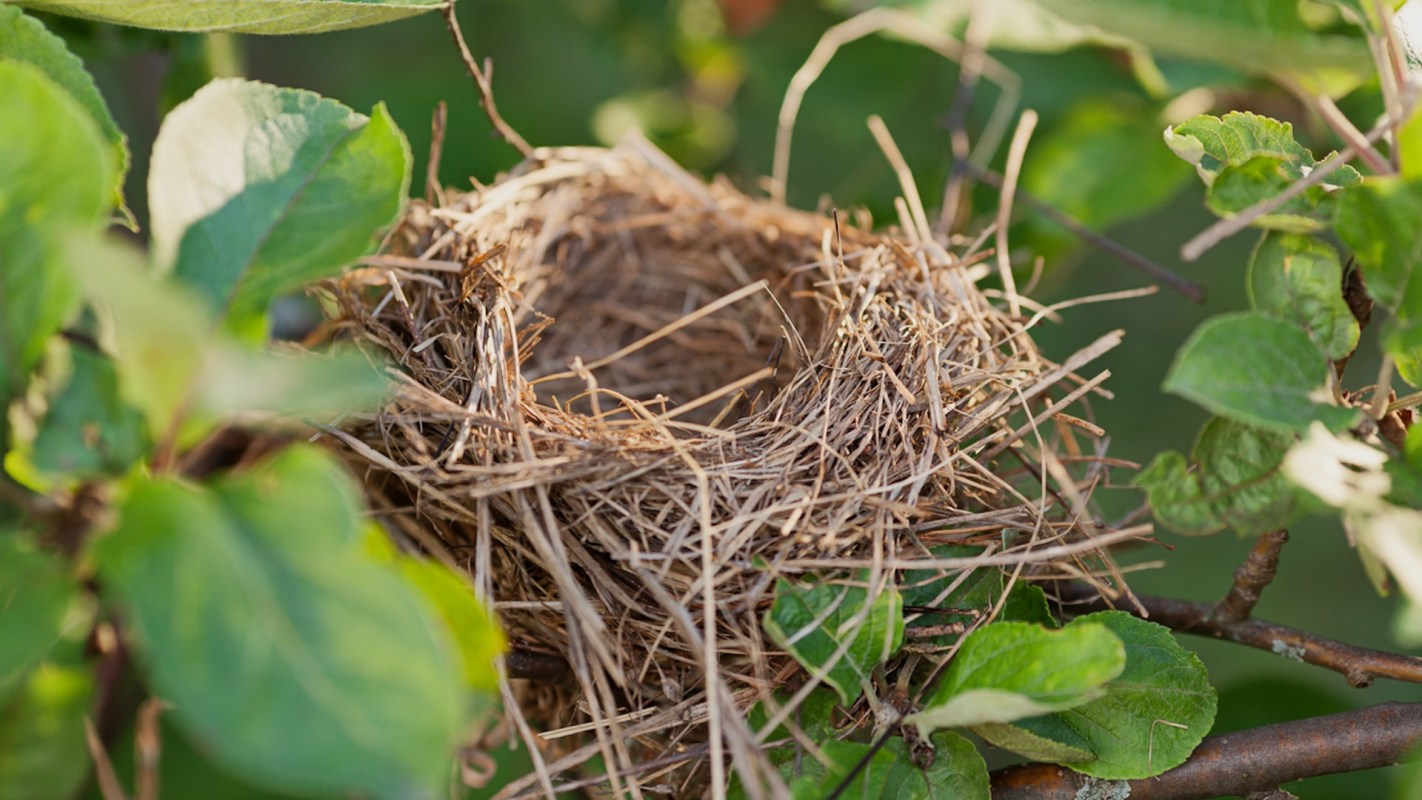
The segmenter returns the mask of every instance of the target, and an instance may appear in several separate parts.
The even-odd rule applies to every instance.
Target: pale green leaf
[[[127,138],[118,127],[91,76],[80,59],[71,52],[62,39],[46,30],[42,23],[13,6],[0,4],[0,59],[27,63],[37,68],[62,89],[84,109],[109,147],[112,166],[111,204],[124,214],[132,226],[132,219],[123,201],[123,186],[130,162]]]
[[[1343,276],[1342,262],[1333,246],[1316,237],[1271,233],[1264,236],[1253,251],[1248,270],[1248,285],[1251,305],[1255,308],[1295,322],[1309,332],[1325,355],[1334,360],[1348,356],[1357,345],[1360,334],[1359,324],[1342,296]]]
[[[1001,622],[982,627],[967,636],[929,700],[908,720],[926,730],[1004,722],[1081,705],[1099,694],[1101,686],[1125,667],[1125,654],[1120,641],[1107,627],[1086,625],[1055,630],[1027,623]]]
[[[59,559],[36,546],[29,536],[13,532],[0,532],[0,689],[13,687],[17,679],[43,659],[61,637],[65,616],[76,594],[76,585]]]
[[[165,436],[178,410],[184,406],[204,361],[212,325],[203,313],[201,302],[183,287],[158,281],[142,262],[141,254],[117,242],[75,236],[66,249],[66,260],[88,299],[112,326],[120,389],[125,399],[146,416],[152,436]]]
[[[93,688],[92,668],[72,668],[46,664],[32,673],[19,692],[0,708],[0,796],[10,800],[55,800],[72,797],[88,778],[89,757],[85,739],[84,720],[91,711]]]
[[[138,484],[119,510],[119,529],[92,546],[102,582],[119,602],[153,690],[173,706],[172,714],[192,739],[218,762],[253,783],[297,793],[417,798],[442,794],[455,743],[464,732],[467,711],[459,667],[428,604],[392,566],[373,560],[363,546],[357,488],[334,459],[314,449],[292,448],[259,469],[227,478],[206,490],[169,479]]]
[[[1188,461],[1178,451],[1163,452],[1133,480],[1132,485],[1147,490],[1154,518],[1169,530],[1188,535],[1205,535],[1231,528],[1241,535],[1254,535],[1284,528],[1309,511],[1314,505],[1309,494],[1293,484],[1281,471],[1282,460],[1297,438],[1292,434],[1262,429],[1216,417],[1203,427]]]
[[[1326,385],[1329,362],[1302,327],[1258,312],[1219,315],[1204,322],[1179,350],[1163,384],[1164,390],[1193,400],[1215,414],[1248,424],[1278,431],[1300,431],[1317,419],[1336,431],[1351,424],[1358,417],[1358,410],[1330,405]]]
[[[861,682],[869,677],[870,671],[893,655],[902,644],[904,629],[901,595],[891,586],[883,587],[869,600],[867,573],[861,573],[854,582],[839,583],[799,584],[782,579],[777,582],[775,602],[764,618],[766,633],[796,659],[804,668],[831,686],[847,705],[859,695]]]
[[[159,269],[192,287],[212,308],[227,316],[229,329],[251,331],[275,296],[332,274],[372,246],[374,232],[397,217],[409,183],[410,157],[407,142],[382,105],[368,118],[313,93],[228,78],[212,82],[168,115],[155,143],[149,185],[154,259]]]
[[[264,34],[316,33],[385,23],[439,8],[445,0],[185,0],[181,2],[153,2],[149,0],[7,0],[48,12],[152,29],[189,32],[226,32]]]
[[[209,353],[198,389],[197,399],[200,410],[221,416],[241,413],[298,417],[333,416],[343,412],[360,411],[376,407],[390,391],[390,384],[379,368],[358,352],[349,350],[320,355],[308,352],[257,351],[231,346],[218,346]]]
[[[1339,74],[1358,82],[1374,72],[1366,41],[1359,31],[1351,35],[1315,32],[1300,15],[1296,3],[1273,0],[1040,0],[1041,4],[1071,24],[1091,26],[1141,44],[1154,51],[1222,62],[1254,73],[1296,72],[1316,79],[1331,78]]]
[[[1058,714],[1020,719],[1012,722],[979,724],[972,727],[974,733],[996,746],[1035,761],[1081,764],[1096,759],[1095,753],[1091,749],[1091,743],[1063,721]]]

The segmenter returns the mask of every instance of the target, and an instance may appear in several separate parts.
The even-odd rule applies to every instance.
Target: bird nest
[[[378,414],[348,418],[335,434],[366,482],[381,518],[396,535],[470,572],[510,639],[504,702],[511,725],[534,748],[538,772],[508,786],[505,796],[578,782],[577,768],[599,755],[613,787],[697,792],[710,780],[767,781],[747,712],[756,702],[786,702],[773,691],[816,681],[763,630],[779,579],[864,580],[877,593],[905,581],[905,569],[928,567],[950,577],[978,569],[1005,570],[1013,579],[1092,575],[1110,567],[1099,548],[1127,534],[1102,532],[1090,522],[1089,489],[1102,478],[1101,433],[1077,402],[1101,381],[1077,376],[1081,367],[1116,342],[1114,333],[1060,364],[1045,359],[1029,338],[1016,296],[979,288],[988,254],[952,253],[910,222],[900,234],[878,234],[745,195],[722,180],[706,185],[639,139],[612,149],[545,149],[489,187],[413,205],[378,254],[333,285],[339,330],[395,360],[402,378],[398,397]],[[928,669],[952,654],[950,646],[903,648],[881,674]],[[944,559],[930,551],[939,544],[977,545],[979,555]],[[972,610],[975,625],[992,616],[989,608]]]

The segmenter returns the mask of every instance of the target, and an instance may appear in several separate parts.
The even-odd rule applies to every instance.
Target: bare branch
[[[1250,618],[1264,588],[1275,578],[1281,549],[1290,537],[1285,529],[1260,535],[1245,562],[1236,570],[1234,583],[1228,593],[1215,607],[1211,616],[1216,623],[1230,624],[1240,622]]]
[[[1422,703],[1387,703],[1366,709],[1272,725],[1207,738],[1184,764],[1153,778],[1128,781],[1097,781],[1052,764],[1037,763],[999,770],[992,775],[992,800],[1075,800],[1086,785],[1120,790],[1110,796],[1128,796],[1133,800],[1205,800],[1222,796],[1246,796],[1275,790],[1282,784],[1303,778],[1389,766],[1411,759],[1422,740]],[[1106,791],[1092,796],[1108,796]]]
[[[480,95],[480,102],[496,133],[527,158],[532,157],[533,149],[498,113],[493,96],[490,78],[486,69],[478,66],[465,41],[455,13],[454,0],[448,0],[441,8],[441,13],[454,39],[466,68],[475,81]]]
[[[1145,273],[1196,303],[1204,302],[1205,290],[1201,285],[1188,280],[1144,256],[1085,226],[1082,222],[1018,187],[1015,199],[1043,214],[1089,244],[1124,263]],[[990,169],[978,167],[969,163],[965,167],[973,177],[1000,191],[1003,186],[1003,176]]]
[[[1164,625],[1178,632],[1221,639],[1271,652],[1340,673],[1356,688],[1368,686],[1378,677],[1422,684],[1422,658],[1357,647],[1321,637],[1293,628],[1257,619],[1229,623],[1212,618],[1216,607],[1212,604],[1143,595],[1136,595],[1141,607],[1122,609],[1142,618]],[[1084,584],[1060,583],[1055,586],[1057,598],[1068,604],[1067,613],[1076,614],[1113,608],[1094,589]]]

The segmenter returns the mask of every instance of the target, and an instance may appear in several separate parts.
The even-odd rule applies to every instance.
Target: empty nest
[[[788,715],[782,690],[815,682],[761,630],[778,579],[866,580],[874,594],[901,582],[909,565],[953,573],[1004,568],[1013,579],[1095,575],[1111,567],[1098,548],[1133,532],[1103,532],[1090,523],[1089,492],[1103,474],[1101,430],[1066,411],[1105,377],[1079,378],[1079,369],[1119,340],[1114,333],[1058,365],[1042,357],[1017,318],[979,289],[987,253],[950,253],[909,217],[897,234],[879,234],[746,196],[722,180],[706,185],[640,139],[612,149],[545,149],[492,185],[413,205],[377,255],[333,285],[337,329],[399,364],[400,392],[380,413],[346,419],[334,437],[364,477],[383,521],[406,541],[466,570],[494,608],[511,644],[503,695],[509,728],[532,746],[538,770],[504,788],[505,797],[593,782],[576,769],[600,755],[612,791],[696,794],[737,774],[754,795],[779,781],[763,763],[746,711],[762,699]],[[907,647],[883,674],[932,670],[953,648]],[[929,548],[945,543],[982,545],[982,556],[935,560]]]

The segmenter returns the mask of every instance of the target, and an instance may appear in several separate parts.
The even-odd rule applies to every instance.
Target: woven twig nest
[[[779,577],[836,577],[866,566],[881,589],[940,543],[988,544],[983,568],[1017,565],[1079,576],[1098,568],[1084,495],[1103,467],[1071,435],[1095,428],[1060,411],[1093,385],[1074,373],[1114,338],[1058,366],[1042,358],[1019,321],[990,301],[974,282],[988,271],[911,232],[900,238],[835,225],[831,218],[752,199],[723,182],[705,185],[639,139],[613,149],[546,149],[493,185],[412,208],[375,259],[334,286],[344,327],[394,358],[406,376],[399,397],[378,415],[348,420],[340,436],[393,529],[468,570],[495,607],[516,654],[566,660],[570,686],[553,695],[516,691],[524,710],[562,748],[545,753],[544,779],[600,754],[618,781],[690,790],[721,774],[708,755],[759,781],[745,710],[774,690],[806,679],[798,664],[768,640],[761,627]],[[531,776],[512,790],[538,787]]]

